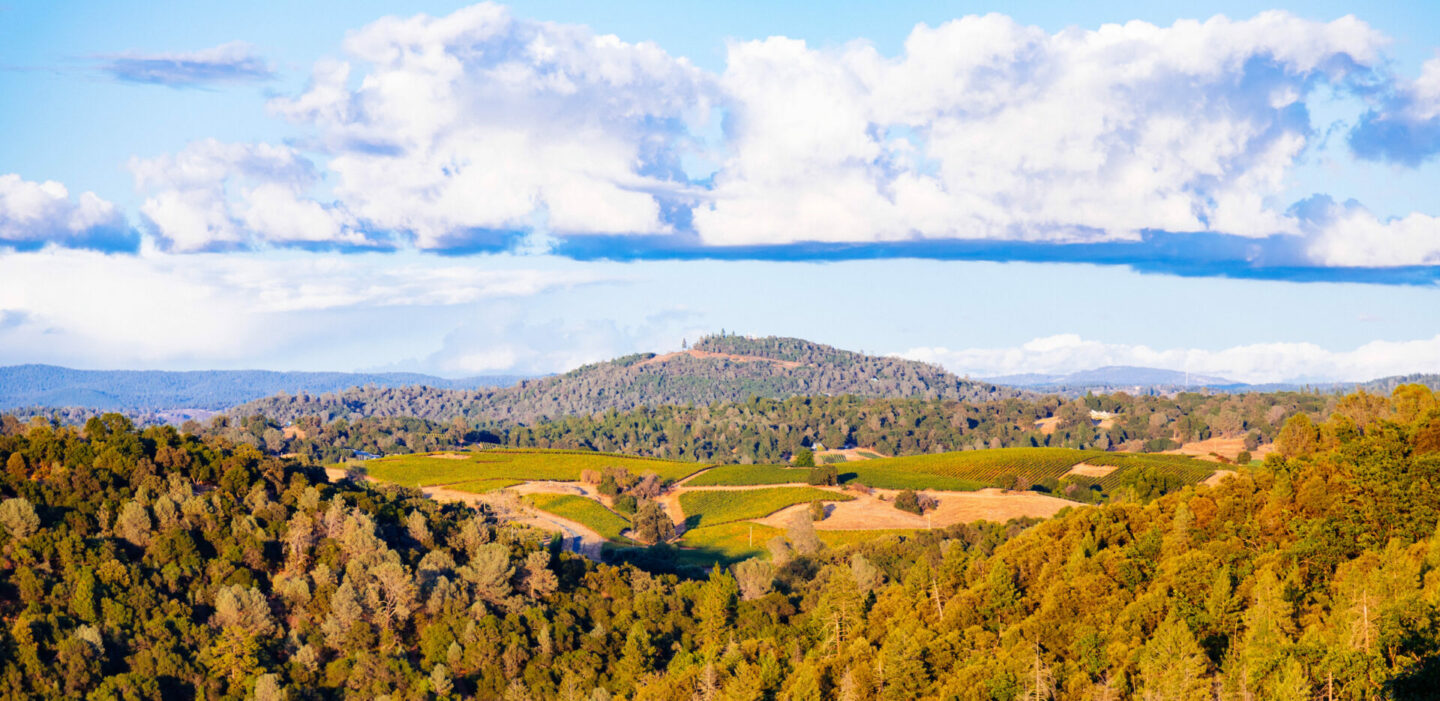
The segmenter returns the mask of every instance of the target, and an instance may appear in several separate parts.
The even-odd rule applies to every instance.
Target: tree
[[[275,626],[266,597],[255,588],[236,584],[220,588],[216,595],[213,623],[220,627],[235,627],[245,631],[252,636],[265,636],[270,634]]]
[[[1286,421],[1276,440],[1276,449],[1282,456],[1289,457],[1304,455],[1314,452],[1319,446],[1319,431],[1307,414],[1298,413]]]
[[[723,638],[734,617],[737,597],[740,592],[736,579],[718,567],[711,569],[710,578],[701,589],[696,604],[696,612],[700,625],[701,637],[707,641],[718,642]]]
[[[34,534],[39,528],[40,521],[32,504],[24,498],[9,498],[0,503],[0,523],[12,537],[21,540],[25,539]]]
[[[254,701],[284,701],[288,698],[288,694],[281,685],[280,678],[277,674],[270,673],[261,675],[256,678],[254,690]]]
[[[807,480],[809,484],[820,486],[827,485],[833,486],[838,484],[839,478],[838,470],[832,465],[825,465],[813,468],[807,476]]]
[[[1148,701],[1203,701],[1209,698],[1209,684],[1205,677],[1207,664],[1203,653],[1185,622],[1172,614],[1157,629],[1145,647],[1141,656],[1139,667],[1143,696]]]
[[[790,521],[787,531],[787,536],[797,553],[804,555],[810,555],[818,552],[824,547],[817,534],[810,515],[804,512],[796,512]]]
[[[634,534],[637,540],[650,544],[665,542],[675,538],[675,525],[663,508],[658,502],[647,500],[640,505],[632,522]]]
[[[733,568],[734,575],[737,581],[744,600],[752,600],[760,598],[770,592],[773,586],[775,574],[774,565],[758,558],[754,558],[737,563]]]
[[[898,492],[894,500],[894,508],[919,515],[923,515],[924,510],[915,491],[907,489]]]
[[[549,566],[551,558],[550,552],[546,550],[537,550],[527,555],[522,572],[522,579],[527,592],[532,597],[544,597],[554,592],[558,587],[558,579]]]
[[[138,501],[132,500],[126,502],[122,508],[114,528],[116,535],[134,545],[143,547],[149,543],[152,530],[152,522],[146,507]]]
[[[793,460],[793,466],[798,467],[813,468],[815,465],[815,459],[813,451],[807,448],[803,448],[795,452]]]
[[[19,452],[10,454],[6,464],[6,472],[13,483],[18,483],[24,480],[28,477],[28,470],[25,459]]]

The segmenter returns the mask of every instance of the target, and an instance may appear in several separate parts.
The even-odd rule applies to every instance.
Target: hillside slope
[[[803,395],[844,395],[966,400],[995,399],[1021,395],[1019,391],[962,379],[934,365],[896,358],[871,356],[792,338],[716,336],[704,338],[687,351],[663,355],[638,354],[581,367],[564,374],[523,382],[495,390],[451,391],[428,388],[361,388],[309,398],[283,395],[252,402],[236,408],[231,414],[242,416],[261,414],[280,421],[315,415],[327,420],[363,416],[411,416],[446,422],[460,415],[473,422],[498,421],[528,423],[548,417],[594,414],[613,410],[622,412],[644,407],[742,401],[751,397],[780,398]]]

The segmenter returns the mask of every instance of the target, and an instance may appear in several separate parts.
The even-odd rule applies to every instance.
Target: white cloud
[[[1305,227],[1311,232],[1307,253],[1315,263],[1326,266],[1370,267],[1419,266],[1440,266],[1440,218],[1416,212],[1401,218],[1383,220],[1359,204],[1338,204],[1331,202]]]
[[[362,245],[370,242],[343,207],[318,203],[307,196],[318,180],[313,165],[291,148],[264,144],[229,144],[210,139],[191,143],[179,153],[150,159],[132,158],[129,166],[139,190],[148,195],[140,209],[161,239],[174,251],[188,252],[241,247],[257,247],[269,243],[316,243]]]
[[[100,198],[91,192],[84,192],[74,201],[63,184],[53,181],[38,182],[26,181],[16,174],[2,174],[0,178],[0,244],[33,244],[53,241],[68,244],[80,243],[98,236],[111,236],[128,230],[124,218],[115,205]]]
[[[938,347],[917,347],[898,354],[903,357],[940,364],[953,372],[980,377],[1025,373],[1062,374],[1112,365],[1151,367],[1222,377],[1241,382],[1258,383],[1292,381],[1358,381],[1418,372],[1440,372],[1440,336],[1409,341],[1375,341],[1351,350],[1331,351],[1310,343],[1259,343],[1215,350],[1177,348],[1157,349],[1144,345],[1118,344],[1085,339],[1072,333],[1036,339],[1017,347],[953,349]]]
[[[263,59],[256,55],[253,48],[247,43],[236,41],[193,52],[144,53],[130,52],[108,56],[102,69],[120,80],[165,85],[173,87],[188,87],[216,83],[260,81],[273,77],[273,73]]]
[[[1420,76],[1409,88],[1411,100],[1409,117],[1418,121],[1435,119],[1440,116],[1440,55],[1423,63]]]
[[[331,60],[317,64],[309,90],[296,98],[272,100],[272,111],[299,124],[316,127],[319,141],[335,155],[329,161],[337,194],[353,212],[377,229],[411,232],[420,248],[468,245],[475,230],[527,230],[539,212],[555,234],[641,234],[669,232],[655,193],[675,191],[676,141],[685,138],[681,121],[702,119],[708,113],[708,78],[685,60],[673,58],[652,43],[629,44],[583,27],[515,19],[501,6],[486,3],[440,17],[383,18],[355,32],[346,40],[347,53],[365,66],[363,75],[351,89],[352,65]]]
[[[734,112],[732,152],[716,179],[714,201],[695,211],[696,228],[711,244],[779,244],[798,241],[866,241],[926,237],[1065,241],[1133,239],[1145,228],[1180,232],[1212,230],[1248,237],[1297,231],[1269,198],[1283,191],[1285,175],[1306,143],[1308,123],[1288,107],[1303,95],[1313,77],[1338,81],[1349,65],[1374,66],[1387,39],[1351,16],[1325,24],[1269,11],[1249,20],[1180,21],[1168,28],[1137,22],[1049,34],[1001,15],[973,16],[911,32],[903,56],[886,58],[864,43],[824,52],[781,37],[733,44],[722,83]]]
[[[0,255],[0,311],[8,321],[0,327],[0,362],[24,358],[151,367],[196,359],[208,365],[262,357],[281,345],[297,342],[311,351],[326,348],[328,329],[352,317],[367,325],[383,322],[385,311],[474,304],[542,294],[554,290],[611,280],[593,272],[490,268],[439,259],[377,254],[348,256],[228,254],[176,255],[148,252],[133,256],[113,256],[51,247],[39,251]]]

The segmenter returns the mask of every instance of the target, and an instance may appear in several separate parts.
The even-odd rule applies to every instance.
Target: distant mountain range
[[[794,338],[760,337],[708,336],[685,351],[661,355],[643,353],[585,366],[563,374],[524,381],[508,387],[473,391],[420,388],[364,388],[312,397],[272,396],[233,409],[233,415],[261,414],[282,421],[312,415],[328,419],[365,416],[410,416],[445,421],[461,415],[472,421],[528,423],[548,418],[661,406],[745,401],[755,396],[780,399],[798,396],[851,395],[871,397],[983,400],[1024,395],[1024,391],[961,378],[935,365],[892,357],[870,356]]]
[[[869,356],[795,338],[720,335],[707,337],[680,353],[640,353],[546,377],[484,376],[453,380],[413,373],[276,372],[255,370],[178,372],[76,370],[46,365],[0,367],[0,409],[45,413],[62,407],[83,408],[65,412],[66,420],[82,419],[91,410],[125,410],[151,421],[177,421],[225,411],[235,415],[263,414],[282,421],[312,415],[328,419],[367,416],[409,416],[446,421],[461,416],[481,422],[528,423],[543,419],[660,406],[744,401],[753,396],[780,399],[799,396],[854,395],[867,397],[990,400],[1044,392],[1076,397],[1088,391],[1138,391],[1156,393],[1205,389],[1230,392],[1298,390],[1343,391],[1356,387],[1384,394],[1403,382],[1416,382],[1440,389],[1440,375],[1410,375],[1358,383],[1249,385],[1220,377],[1145,367],[1112,366],[1068,374],[1021,374],[977,380],[963,379],[935,365],[892,357]]]
[[[1003,385],[1032,388],[1057,387],[1141,387],[1166,386],[1213,387],[1217,388],[1246,386],[1242,383],[1219,377],[1157,368],[1129,366],[1107,366],[1099,368],[1066,374],[1021,374],[984,378],[990,382]]]
[[[170,371],[121,371],[79,370],[47,365],[0,366],[0,409],[39,407],[83,407],[112,410],[141,410],[150,411],[182,409],[221,410],[280,392],[301,393],[326,393],[365,385],[392,388],[420,385],[448,389],[469,389],[510,385],[522,379],[514,376],[486,376],[453,380],[413,373],[276,372],[259,370],[174,372]]]

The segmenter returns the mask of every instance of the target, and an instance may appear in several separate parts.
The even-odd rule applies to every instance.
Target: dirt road
[[[522,505],[518,516],[514,516],[509,520],[552,532],[558,532],[563,536],[563,548],[599,562],[605,539],[599,534],[580,523]],[[420,489],[427,496],[439,502],[460,502],[471,506],[494,505],[496,497],[492,495],[463,492],[437,486]],[[584,490],[571,483],[530,482],[510,489],[518,493],[551,492],[585,494]],[[328,468],[326,472],[329,479],[334,482],[345,478],[345,469]],[[368,481],[381,483],[373,478],[367,477]]]

